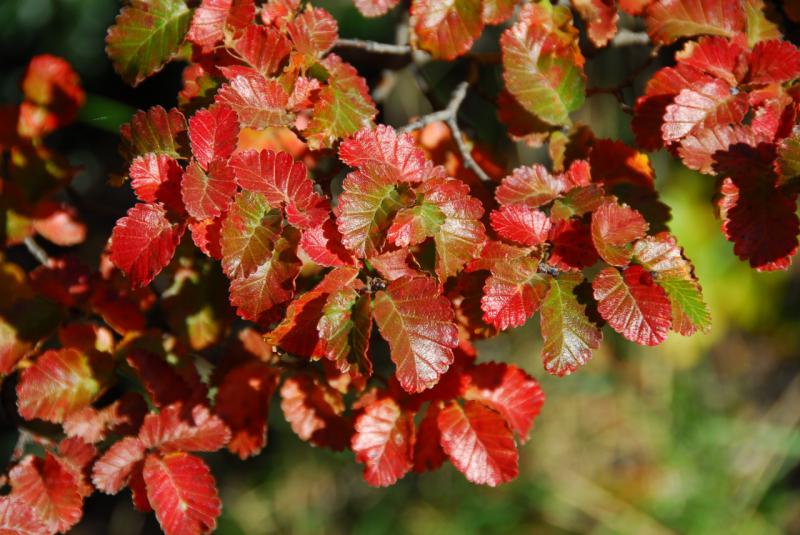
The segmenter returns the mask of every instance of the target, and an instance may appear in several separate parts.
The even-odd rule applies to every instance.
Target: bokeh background
[[[497,489],[472,486],[449,465],[436,473],[408,476],[390,489],[372,489],[365,484],[351,454],[335,454],[307,446],[291,432],[274,403],[267,449],[258,458],[242,462],[225,453],[210,457],[225,503],[218,533],[252,535],[278,533],[372,534],[585,533],[609,534],[728,533],[761,534],[800,533],[800,275],[797,261],[787,273],[756,273],[733,256],[732,245],[724,240],[711,203],[714,180],[687,170],[665,153],[652,154],[661,198],[672,208],[671,228],[694,262],[715,322],[711,334],[684,338],[674,334],[658,348],[641,348],[625,342],[607,328],[603,346],[579,373],[565,378],[548,377],[540,368],[538,320],[477,345],[480,359],[500,359],[521,365],[540,378],[548,399],[528,443],[521,450],[521,477]],[[19,100],[18,80],[31,56],[48,52],[68,58],[79,73],[89,97],[78,124],[57,133],[48,141],[84,169],[73,185],[94,209],[87,216],[95,248],[103,244],[113,223],[134,202],[128,188],[111,188],[108,176],[124,171],[117,153],[117,129],[137,107],[174,105],[182,66],[172,65],[134,90],[125,86],[113,72],[104,52],[104,35],[120,6],[115,0],[0,0],[0,102]],[[382,74],[383,58],[341,54],[355,63],[384,98],[381,120],[396,125],[442,106],[464,67],[458,64],[428,64],[417,75],[427,83],[426,98],[409,68]],[[73,533],[128,535],[160,532],[152,516],[134,512],[127,491],[116,497],[96,495],[88,500],[84,518]],[[459,119],[472,136],[503,154],[509,166],[543,160],[545,152],[496,141],[504,136],[489,102],[471,94]],[[379,20],[364,20],[347,0],[317,2],[338,17],[341,35],[393,42],[402,8]],[[591,97],[576,119],[590,124],[598,136],[632,140],[628,118],[607,94]],[[590,86],[613,86],[646,57],[646,49],[633,47],[600,52],[589,60]],[[495,51],[499,29],[494,28],[476,45],[480,50]],[[499,83],[496,71],[481,72],[481,84],[490,90]]]

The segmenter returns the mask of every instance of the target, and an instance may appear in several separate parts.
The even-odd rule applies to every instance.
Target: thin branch
[[[449,103],[445,109],[426,115],[410,123],[399,129],[399,132],[404,133],[420,129],[432,123],[441,121],[446,122],[455,117],[459,108],[466,96],[469,83],[465,81],[459,84],[452,94]]]
[[[383,43],[373,41],[357,39],[338,39],[334,46],[337,48],[355,48],[375,53],[384,54],[406,56],[411,54],[413,49],[408,45],[403,45]]]
[[[46,251],[40,246],[36,242],[32,236],[24,238],[24,244],[33,257],[34,256],[39,263],[46,266],[49,264],[49,257]]]
[[[451,130],[454,139],[463,159],[465,166],[476,174],[482,182],[492,182],[492,180],[483,170],[472,157],[470,149],[466,145],[461,135],[461,131],[454,116],[447,121],[447,123]]]
[[[615,47],[638,46],[644,46],[652,44],[650,37],[646,32],[640,32],[628,30],[623,28],[619,30],[615,36],[611,41],[610,46]]]
[[[460,127],[458,126],[457,119],[458,110],[466,97],[469,84],[469,82],[465,81],[459,84],[452,94],[449,103],[445,109],[426,115],[398,130],[403,133],[420,129],[432,123],[441,121],[446,123],[450,129],[454,140],[461,155],[465,166],[479,177],[483,182],[492,182],[491,178],[482,169],[473,158],[470,150],[462,137]]]

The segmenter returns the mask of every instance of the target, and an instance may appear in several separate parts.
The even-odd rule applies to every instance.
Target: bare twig
[[[460,153],[466,167],[477,175],[483,182],[492,182],[491,178],[488,176],[472,157],[471,151],[462,137],[460,129],[458,125],[457,118],[458,110],[466,97],[469,83],[465,81],[459,84],[452,94],[449,103],[445,109],[426,115],[413,122],[408,124],[398,130],[404,133],[420,129],[432,123],[441,121],[446,123],[450,129],[454,140]]]
[[[46,251],[40,246],[36,242],[32,236],[24,238],[24,244],[33,257],[34,256],[39,263],[45,266],[49,264],[49,257]]]
[[[382,43],[373,41],[357,39],[338,39],[334,46],[337,48],[355,48],[364,50],[370,52],[385,54],[406,56],[411,54],[413,49],[408,45],[403,45]]]
[[[619,30],[615,36],[611,41],[610,46],[615,47],[638,46],[645,46],[652,43],[649,36],[646,32],[640,32],[628,30],[623,28]]]

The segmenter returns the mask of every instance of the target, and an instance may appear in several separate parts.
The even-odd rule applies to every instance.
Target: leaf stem
[[[492,180],[483,170],[472,157],[471,151],[462,137],[460,128],[457,121],[458,110],[466,97],[469,84],[469,82],[465,81],[459,84],[453,92],[446,108],[442,110],[426,115],[410,123],[399,129],[399,132],[405,133],[423,128],[432,123],[441,121],[446,123],[450,129],[454,140],[463,160],[465,166],[477,175],[481,181],[488,182],[492,182]]]
[[[412,53],[412,48],[408,45],[391,44],[359,39],[338,39],[335,43],[334,47],[339,48],[355,48],[375,53],[406,56]]]
[[[29,236],[24,239],[24,244],[33,257],[34,256],[39,263],[45,266],[49,265],[49,257],[46,251],[36,242],[32,236]]]

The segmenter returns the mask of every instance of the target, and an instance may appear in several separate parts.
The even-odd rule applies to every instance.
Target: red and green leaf
[[[595,298],[598,302],[598,311],[612,328],[629,340],[642,345],[657,345],[664,341],[672,324],[672,309],[670,301],[665,292],[654,280],[650,273],[638,265],[633,265],[621,272],[615,268],[606,268],[597,275],[592,283]]]
[[[448,299],[441,295],[441,291],[433,279],[426,277],[400,278],[390,283],[386,290],[376,293],[374,305],[374,316],[382,335],[390,344],[392,361],[397,365],[396,375],[402,387],[410,393],[420,392],[435,385],[453,361],[453,349],[458,343],[458,335],[453,319],[453,311]]]
[[[55,350],[49,350],[42,354],[31,367],[24,370],[17,386],[18,407],[21,417],[28,419],[37,418],[52,422],[62,422],[71,414],[88,405],[99,396],[103,389],[103,378],[92,368],[89,356],[75,349],[66,348]]]
[[[545,369],[552,374],[561,376],[574,372],[591,358],[593,350],[599,347],[602,337],[600,329],[587,317],[586,306],[580,303],[576,294],[576,287],[584,281],[583,276],[575,273],[562,273],[550,279],[548,292],[541,306],[540,328],[544,344],[542,350],[542,358]]]
[[[123,7],[106,37],[107,51],[115,69],[126,82],[135,86],[160,69],[177,54],[189,27],[191,12],[182,0],[134,0],[130,5]]]
[[[411,7],[411,13],[418,47],[431,53],[435,58],[451,60],[467,52],[471,47],[476,38],[480,36],[483,29],[482,9],[482,0],[454,0],[450,2],[440,2],[433,0],[413,0]]]

